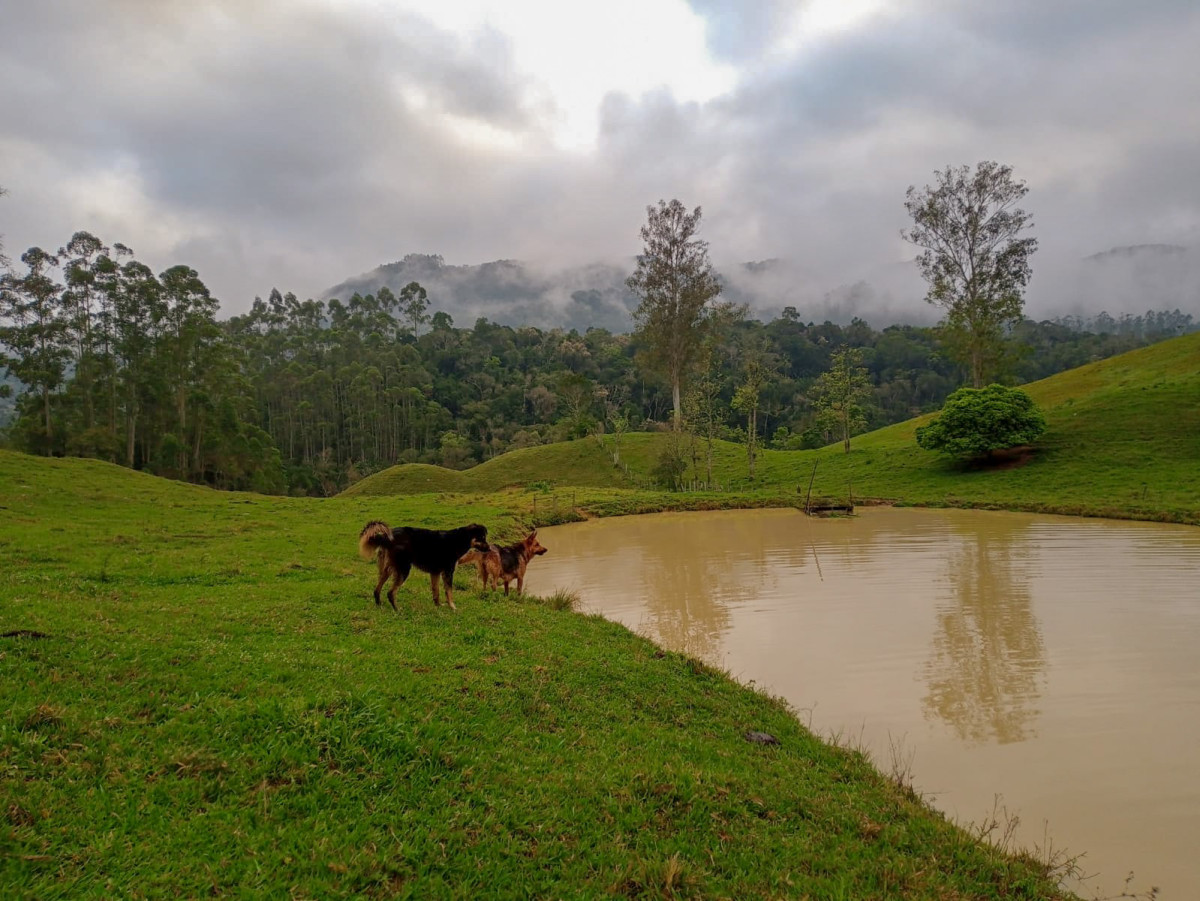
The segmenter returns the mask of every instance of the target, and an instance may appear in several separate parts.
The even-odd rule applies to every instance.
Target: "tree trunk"
[[[202,436],[202,430],[203,422],[202,418],[197,417],[196,421],[194,438],[193,453],[193,473],[198,479],[202,480],[201,460]]]
[[[136,414],[131,402],[131,409],[127,412],[126,423],[126,464],[129,468],[133,468],[135,458]]]
[[[179,449],[176,463],[180,470],[181,478],[188,479],[188,454],[186,448],[186,397],[182,384],[177,390],[177,410]]]
[[[51,415],[50,394],[48,386],[43,386],[42,392],[43,398],[45,426],[45,452],[47,456],[51,456],[52,444],[51,436],[52,434],[52,424]]]
[[[751,439],[751,461],[750,474],[752,481],[755,477],[755,470],[757,451],[757,407],[752,412]]]
[[[680,380],[678,374],[673,374],[672,379],[673,424],[673,430],[677,432],[681,431],[681,424],[682,420],[681,409],[681,401]]]

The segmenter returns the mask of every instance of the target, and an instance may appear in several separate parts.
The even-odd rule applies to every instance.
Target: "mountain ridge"
[[[462,327],[481,317],[502,325],[586,330],[595,326],[615,332],[629,332],[638,300],[624,282],[635,266],[634,259],[553,266],[506,258],[475,264],[448,264],[441,255],[414,253],[346,279],[322,293],[322,299],[347,299],[355,293],[373,293],[385,286],[395,293],[414,280],[427,289],[433,308],[448,313]],[[1152,243],[1120,246],[1064,262],[1047,261],[1037,267],[1027,300],[1027,315],[1034,319],[1105,312],[1115,315],[1176,308],[1200,316],[1200,247]],[[789,306],[797,309],[804,320],[848,323],[855,318],[891,324],[931,325],[940,311],[924,301],[925,287],[911,261],[889,261],[833,286],[823,285],[802,263],[788,258],[772,257],[717,268],[723,280],[723,298],[747,305],[755,317],[772,318]]]

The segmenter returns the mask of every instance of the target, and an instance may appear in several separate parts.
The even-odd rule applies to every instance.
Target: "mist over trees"
[[[56,253],[32,247],[0,276],[0,426],[7,445],[39,454],[87,456],[215,487],[329,495],[369,472],[400,462],[424,462],[462,468],[512,449],[583,436],[602,428],[618,433],[679,428],[671,479],[678,485],[691,455],[689,480],[711,481],[711,443],[719,437],[746,445],[748,470],[762,445],[782,449],[811,448],[936,409],[969,373],[942,348],[936,328],[897,324],[878,331],[859,318],[847,324],[811,321],[792,305],[770,321],[733,316],[715,299],[716,272],[698,252],[699,289],[687,299],[706,298],[676,383],[656,359],[651,332],[502,325],[479,316],[467,327],[457,326],[434,292],[415,280],[342,299],[306,300],[274,290],[243,314],[220,321],[218,304],[195,269],[175,264],[156,274],[124,246],[79,231]],[[1010,339],[1022,352],[1006,358],[1003,377],[1014,384],[1029,381],[1194,328],[1191,315],[1176,311],[1015,323]],[[853,360],[855,401],[850,419],[830,415],[827,388],[840,361]],[[694,240],[699,218],[679,206],[683,240]]]

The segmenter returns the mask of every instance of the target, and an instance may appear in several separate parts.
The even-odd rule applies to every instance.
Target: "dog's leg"
[[[436,573],[431,573],[431,587],[433,599],[435,606],[440,606],[440,600],[438,582],[440,576]]]
[[[376,606],[381,606],[381,599],[380,592],[388,577],[388,569],[386,559],[384,555],[380,554],[378,562],[378,580],[373,593]]]
[[[448,604],[451,610],[457,611],[453,600],[453,587],[452,583],[453,575],[453,571],[441,574],[442,579]]]
[[[394,611],[398,612],[395,600],[395,596],[397,591],[408,577],[410,570],[410,566],[407,560],[401,561],[392,560],[393,583],[388,593],[388,599]]]

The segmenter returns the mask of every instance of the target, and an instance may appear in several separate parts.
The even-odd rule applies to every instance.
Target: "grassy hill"
[[[369,516],[442,527],[475,518],[497,531],[516,528],[510,493],[468,501],[444,496],[289,499],[210,491],[86,460],[48,460],[0,451],[0,885],[6,898],[182,896],[473,898],[581,897],[1054,898],[1057,892],[1041,867],[979,843],[873,769],[860,755],[819,742],[779,703],[681,655],[663,652],[620,626],[547,605],[476,592],[464,572],[457,615],[431,605],[428,580],[418,576],[401,590],[401,615],[369,602],[373,568],[355,556],[357,530]],[[773,733],[779,746],[748,744],[747,729]]]
[[[818,451],[762,451],[754,483],[748,481],[744,448],[720,441],[716,448],[715,480],[723,485],[793,494],[806,488],[816,461],[816,495],[870,497],[915,504],[992,506],[1052,512],[1144,518],[1200,523],[1200,360],[1200,333],[1194,333],[1063,373],[1025,387],[1045,411],[1049,428],[1032,457],[1008,468],[982,469],[954,462],[915,447],[914,431],[928,416],[855,437],[849,455],[838,444]],[[483,490],[544,480],[560,485],[619,486],[619,473],[594,441],[579,441],[512,452],[461,474],[430,467],[398,466],[359,482],[347,494],[396,494],[424,490],[429,469],[441,473],[438,490]],[[625,436],[621,456],[635,474],[648,479],[666,437],[645,433]]]
[[[424,464],[398,465],[366,477],[343,492],[343,496],[354,497],[399,495],[426,492],[465,492],[492,491],[539,482],[560,486],[619,487],[626,483],[605,452],[595,441],[582,440],[515,450],[464,471],[457,471]]]

